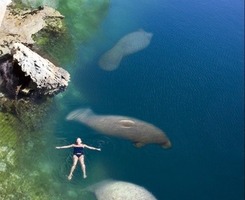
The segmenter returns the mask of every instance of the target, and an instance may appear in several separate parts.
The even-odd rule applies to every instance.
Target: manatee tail
[[[78,109],[71,112],[67,115],[66,120],[73,120],[83,122],[90,116],[95,114],[93,112],[90,108],[85,108],[87,109]]]
[[[166,140],[165,142],[161,144],[161,147],[165,149],[168,149],[172,147],[172,142],[171,144],[170,140]]]
[[[123,57],[124,56],[123,49],[116,46],[114,47],[102,55],[102,56],[99,61],[99,66],[104,70],[108,71],[112,71],[118,68]]]

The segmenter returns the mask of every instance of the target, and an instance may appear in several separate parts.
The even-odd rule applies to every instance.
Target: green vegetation
[[[26,199],[37,200],[48,200],[52,199],[56,200],[63,199],[61,195],[61,190],[62,184],[57,184],[52,175],[55,174],[56,167],[54,161],[58,159],[52,159],[51,149],[55,148],[52,146],[54,139],[52,125],[48,125],[46,120],[45,123],[43,119],[50,120],[50,107],[46,103],[39,105],[33,104],[30,108],[30,104],[26,105],[21,105],[21,110],[20,107],[16,107],[22,111],[17,114],[7,113],[0,112],[0,125],[1,129],[0,150],[0,199],[9,200],[15,200],[17,199],[22,200]]]
[[[65,152],[59,152],[59,158],[54,150],[54,142],[55,144],[54,131],[55,123],[53,123],[57,117],[52,110],[54,106],[54,102],[51,98],[41,102],[32,102],[27,99],[17,100],[8,100],[4,97],[0,97],[0,195],[0,199],[9,200],[24,199],[39,200],[80,199],[88,194],[83,192],[80,185],[78,188],[70,188],[66,181],[65,172],[62,175],[63,182],[54,178],[54,174],[57,174],[58,163],[64,162]],[[62,67],[74,60],[76,51],[79,45],[91,38],[100,25],[108,10],[109,6],[109,0],[103,0],[99,1],[95,0],[86,1],[84,0],[70,1],[60,0],[58,9],[65,17],[64,19],[56,20],[47,17],[46,22],[49,26],[32,37],[36,42],[35,47],[48,56],[45,57],[57,63]],[[23,5],[21,0],[15,0],[16,4],[16,9],[26,9],[28,5],[35,9],[31,3],[33,1],[24,1],[28,3]],[[68,92],[68,96],[74,96],[78,101],[83,97],[72,88]],[[60,105],[59,109],[66,109],[64,105]],[[55,99],[62,98],[63,93]],[[92,197],[84,198],[87,199],[94,199]],[[41,4],[43,1],[36,1]]]
[[[85,41],[91,37],[98,28],[108,12],[110,0],[100,0],[102,1],[95,0],[86,1],[88,0],[67,1],[65,0],[60,0],[60,3],[58,9],[61,13],[62,14],[66,16],[65,20],[66,20],[69,30],[75,42],[79,42],[80,43]]]

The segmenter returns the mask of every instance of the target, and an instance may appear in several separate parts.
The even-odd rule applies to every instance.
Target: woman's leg
[[[68,180],[71,180],[73,175],[73,171],[75,170],[77,164],[78,158],[76,155],[73,155],[73,164],[71,168],[70,173],[68,177]]]
[[[83,178],[87,178],[86,171],[86,167],[84,161],[84,155],[83,155],[79,157],[79,159],[81,166],[83,174]]]

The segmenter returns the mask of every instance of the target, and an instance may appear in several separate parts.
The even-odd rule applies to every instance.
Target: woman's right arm
[[[58,146],[54,148],[58,149],[69,148],[73,147],[73,144],[65,146]]]

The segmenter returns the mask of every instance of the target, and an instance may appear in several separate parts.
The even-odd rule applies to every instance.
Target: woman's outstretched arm
[[[71,145],[64,146],[60,146],[54,147],[57,149],[70,148],[74,146],[72,143]]]
[[[94,150],[101,151],[101,149],[100,148],[96,148],[91,146],[89,146],[85,144],[84,143],[84,147],[89,149]]]

